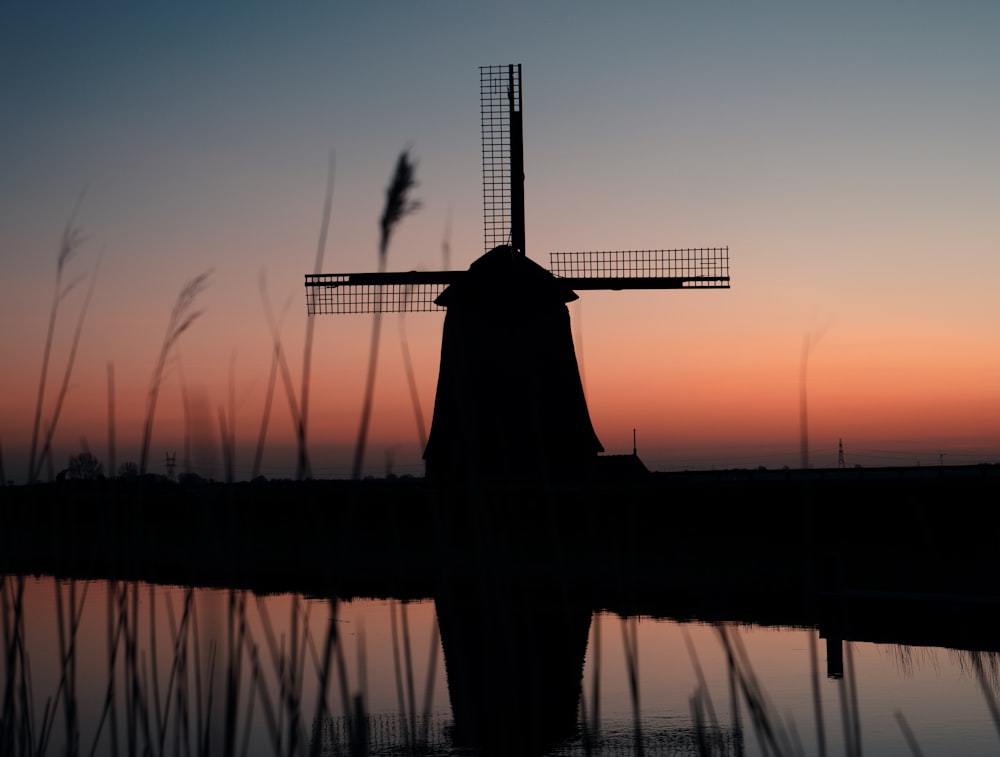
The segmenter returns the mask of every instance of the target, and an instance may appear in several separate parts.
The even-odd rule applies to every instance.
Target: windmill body
[[[570,479],[585,474],[603,449],[592,426],[577,365],[566,303],[578,298],[573,291],[547,271],[509,246],[498,246],[474,262],[465,277],[445,290],[436,302],[446,308],[440,366],[431,431],[425,454],[428,480],[472,484],[477,481]]]
[[[729,288],[728,248],[551,253],[549,271],[525,256],[521,82],[520,65],[481,67],[481,93],[485,253],[465,271],[399,272],[306,275],[308,314],[447,311],[432,426],[424,456],[428,479],[459,489],[500,481],[542,481],[553,483],[590,474],[603,449],[591,423],[574,351],[566,303],[578,299],[575,290]]]

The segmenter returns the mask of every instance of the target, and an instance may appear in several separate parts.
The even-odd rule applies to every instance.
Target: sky
[[[801,465],[801,390],[805,387],[810,466],[836,467],[839,439],[848,465],[1000,462],[1000,213],[1000,87],[1000,7],[993,2],[693,3],[511,2],[493,5],[452,2],[134,4],[7,1],[0,8],[0,433],[5,479],[25,481],[63,228],[78,228],[81,241],[64,267],[56,321],[41,414],[42,431],[49,427],[89,287],[93,286],[53,438],[53,470],[85,448],[105,462],[138,461],[148,396],[172,308],[184,284],[210,271],[192,311],[200,313],[169,354],[154,415],[149,469],[163,473],[167,453],[204,475],[221,475],[219,417],[234,425],[236,477],[249,478],[265,408],[273,351],[261,283],[274,310],[296,393],[300,392],[307,321],[303,278],[316,264],[330,154],[335,186],[322,268],[329,273],[375,270],[383,198],[396,158],[406,148],[417,162],[419,211],[403,219],[390,242],[388,269],[465,268],[483,252],[478,67],[522,64],[527,255],[545,267],[553,251],[729,246],[731,289],[653,292],[584,292],[570,307],[577,353],[594,428],[608,453],[631,453],[634,428],[640,456],[651,470]],[[372,317],[323,315],[314,321],[307,429],[313,475],[348,476],[359,426]],[[365,473],[422,474],[421,447],[403,370],[400,328],[404,323],[426,422],[432,414],[443,320],[439,313],[385,318]],[[269,417],[262,472],[269,477],[295,475],[292,415],[280,382]]]

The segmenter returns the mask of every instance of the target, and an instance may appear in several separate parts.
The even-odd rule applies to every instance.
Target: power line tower
[[[175,477],[176,467],[176,453],[166,453],[165,463],[167,471],[167,475],[172,481]]]
[[[527,404],[535,404],[552,422],[576,427],[580,434],[592,434],[570,335],[569,348],[552,349],[552,343],[565,344],[560,325],[543,325],[555,310],[578,297],[575,290],[702,289],[730,288],[728,247],[550,253],[548,271],[526,257],[522,85],[520,64],[480,67],[484,253],[468,270],[350,273],[305,275],[307,314],[362,314],[448,310],[434,417],[425,458],[430,472],[430,455],[445,426],[460,426],[464,433],[498,434],[497,427],[514,425]],[[539,373],[564,396],[526,396],[524,387]],[[574,444],[570,434],[558,432],[550,440],[549,458]],[[476,312],[460,327],[449,328],[449,318],[470,309]],[[484,455],[497,453],[497,442],[480,439]],[[442,409],[442,403],[465,402],[467,407],[454,413]],[[446,365],[454,363],[463,378],[445,377]],[[473,397],[492,393],[493,409]],[[586,419],[580,422],[567,418],[582,411]],[[449,333],[463,345],[450,347]],[[595,436],[590,447],[603,451]],[[453,422],[444,422],[444,416],[457,414]],[[539,426],[536,412],[532,428]],[[567,360],[552,358],[556,352]],[[468,446],[468,439],[454,443]]]
[[[842,438],[840,438],[838,442],[838,468],[845,468],[845,462],[844,455]]]

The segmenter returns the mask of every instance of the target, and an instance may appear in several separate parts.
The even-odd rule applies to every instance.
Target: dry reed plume
[[[211,271],[206,271],[187,282],[178,295],[170,316],[164,338],[148,391],[139,469],[140,475],[144,475],[147,471],[156,405],[168,358],[180,337],[204,311],[192,311],[198,297],[207,286]]]
[[[61,302],[79,283],[80,277],[65,285],[63,283],[63,275],[67,265],[77,252],[84,239],[81,230],[75,226],[76,215],[85,193],[81,193],[70,217],[63,230],[58,251],[53,299],[51,305],[42,360],[33,425],[29,457],[28,478],[29,484],[34,482],[45,456],[39,454],[38,446],[47,377],[59,307]],[[54,424],[50,424],[50,429],[54,429]]]
[[[380,221],[380,239],[378,261],[378,273],[384,273],[386,266],[389,243],[393,232],[403,218],[419,209],[421,203],[410,198],[410,193],[417,185],[415,177],[416,164],[411,160],[408,147],[400,154],[389,186],[386,191],[386,205]],[[361,418],[352,468],[352,477],[357,480],[361,477],[372,405],[381,327],[381,313],[375,311],[373,325]]]

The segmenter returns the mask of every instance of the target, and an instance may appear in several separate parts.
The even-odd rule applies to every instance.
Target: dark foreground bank
[[[73,481],[0,489],[0,568],[6,572],[88,573],[202,585],[245,586],[262,590],[328,591],[373,588],[386,580],[415,595],[430,592],[443,574],[471,576],[499,569],[529,576],[563,576],[603,594],[637,597],[648,594],[805,597],[830,592],[903,592],[913,594],[1000,597],[996,581],[1000,559],[995,550],[1000,492],[1000,465],[929,468],[690,472],[549,487],[509,486],[458,499],[415,479],[395,480],[175,484],[161,481]]]

